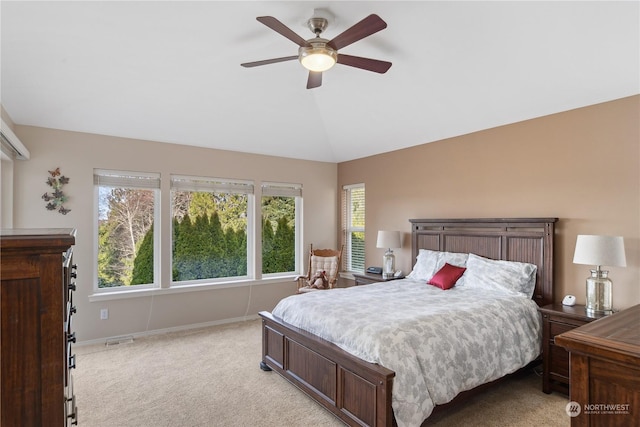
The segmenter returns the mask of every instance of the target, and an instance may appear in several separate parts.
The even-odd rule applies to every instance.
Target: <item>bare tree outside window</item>
[[[158,217],[157,208],[160,190],[160,175],[156,173],[118,171],[95,169],[94,174],[94,184],[97,190],[97,201],[98,211],[97,224],[98,234],[97,239],[98,253],[97,266],[98,288],[109,288],[142,285],[154,286],[156,281],[156,234],[154,224]]]

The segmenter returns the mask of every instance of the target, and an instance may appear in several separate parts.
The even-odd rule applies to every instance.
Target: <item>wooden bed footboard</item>
[[[288,324],[273,316],[268,312],[259,312],[262,319],[262,356],[261,369],[266,370],[274,370],[280,374],[350,426],[393,426],[393,417],[391,398],[394,372],[377,364],[367,363],[341,349],[337,346],[312,334]]]

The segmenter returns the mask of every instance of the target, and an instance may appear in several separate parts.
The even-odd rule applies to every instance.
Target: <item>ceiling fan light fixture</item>
[[[277,19],[271,16],[258,16],[256,20],[298,45],[298,55],[289,56],[239,64],[246,68],[276,63],[298,59],[302,66],[308,71],[307,89],[317,88],[322,85],[322,72],[329,70],[338,62],[343,65],[378,73],[383,74],[392,66],[391,62],[343,54],[338,57],[338,51],[345,47],[386,28],[388,24],[375,14],[371,14],[330,40],[319,37],[328,26],[327,11],[315,9],[313,17],[307,21],[307,25],[316,37],[306,40]]]
[[[325,71],[333,67],[337,61],[337,51],[329,47],[323,42],[318,43],[314,41],[309,43],[312,45],[307,47],[304,46],[299,48],[299,60],[304,67],[310,71],[319,72]]]

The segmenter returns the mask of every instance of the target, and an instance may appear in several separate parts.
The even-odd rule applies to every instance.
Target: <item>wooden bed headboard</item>
[[[536,285],[533,298],[540,307],[554,302],[553,287],[553,262],[554,228],[558,218],[487,218],[485,219],[411,219],[412,229],[412,267],[416,259],[419,249],[476,254],[484,257],[501,260],[525,262],[537,265]]]

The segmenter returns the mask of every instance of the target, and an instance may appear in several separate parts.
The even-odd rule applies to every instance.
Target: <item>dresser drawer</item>
[[[74,377],[70,376],[68,385],[65,389],[65,406],[64,404],[65,412],[65,426],[78,425],[77,408],[76,399],[73,388],[73,378]]]
[[[570,330],[583,325],[589,322],[588,320],[577,319],[575,318],[564,317],[554,314],[549,314],[548,319],[550,323],[555,323],[565,325],[570,329],[567,330]]]
[[[573,326],[568,324],[562,323],[553,322],[549,322],[550,334],[550,338],[553,342],[554,337],[562,333],[567,332],[571,330],[580,325]]]

